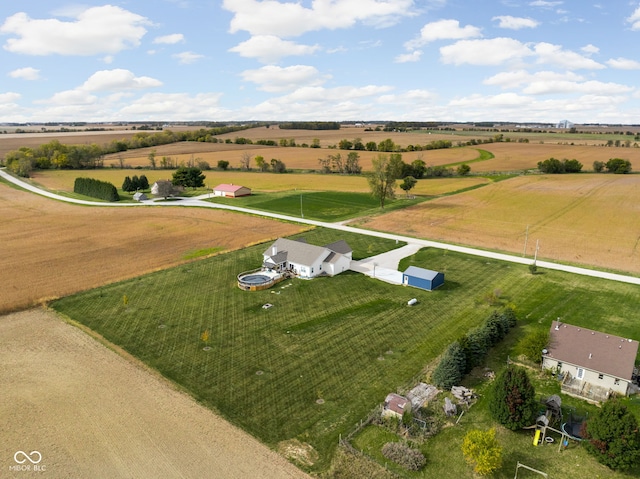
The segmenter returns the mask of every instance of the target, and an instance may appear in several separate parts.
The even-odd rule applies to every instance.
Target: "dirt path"
[[[129,477],[142,478],[303,478],[307,476],[283,458],[250,436],[219,417],[138,364],[117,354],[78,329],[64,322],[54,313],[38,309],[0,317],[0,468],[0,477],[103,478]],[[41,454],[41,461],[34,465],[17,451],[22,451],[36,461]]]

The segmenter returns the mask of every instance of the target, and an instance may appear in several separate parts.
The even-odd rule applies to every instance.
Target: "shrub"
[[[496,431],[493,428],[487,431],[475,430],[470,430],[466,435],[463,441],[462,448],[463,454],[466,460],[474,466],[475,473],[479,475],[490,475],[500,467],[502,460],[502,448],[499,444],[495,436]]]
[[[605,163],[597,160],[593,162],[593,168],[594,172],[599,173],[601,173],[603,170],[605,166]]]
[[[489,409],[493,417],[503,425],[509,429],[514,430],[530,425],[534,418],[535,409],[537,405],[535,399],[535,391],[530,381],[525,369],[513,365],[509,365],[499,374],[494,383],[492,393]]]
[[[619,158],[613,158],[608,160],[605,166],[609,172],[616,174],[625,174],[630,173],[632,168],[630,161]]]
[[[542,350],[549,344],[549,331],[545,329],[546,330],[537,330],[530,333],[520,341],[519,346],[520,351],[531,360],[539,364],[542,362]]]
[[[412,448],[405,444],[397,442],[391,442],[385,444],[382,449],[383,456],[410,471],[419,471],[426,463],[426,459],[421,452]]]
[[[640,434],[636,417],[621,403],[616,399],[611,399],[604,403],[601,409],[587,422],[583,432],[585,449],[601,463],[615,470],[625,470],[634,465],[640,460]]]

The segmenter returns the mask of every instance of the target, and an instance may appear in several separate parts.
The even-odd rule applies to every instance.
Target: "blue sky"
[[[578,123],[640,123],[640,1],[456,0],[210,0],[150,0],[69,2],[54,0],[1,1],[0,7],[0,122],[85,121],[375,120],[556,122],[565,119]]]

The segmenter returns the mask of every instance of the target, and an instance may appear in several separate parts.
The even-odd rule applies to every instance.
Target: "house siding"
[[[572,378],[577,378],[578,369],[580,368],[584,369],[584,374],[582,381],[587,382],[593,385],[609,389],[621,395],[626,395],[628,391],[629,381],[623,378],[619,378],[592,370],[586,367],[560,361],[553,358],[544,357],[543,362],[543,369],[558,369],[558,363],[562,363],[559,369],[559,373],[570,374]],[[599,374],[603,374],[603,378],[599,379]],[[618,384],[616,384],[616,380],[618,380]]]

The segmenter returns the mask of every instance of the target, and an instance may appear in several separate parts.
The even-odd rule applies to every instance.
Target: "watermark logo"
[[[41,464],[42,458],[42,454],[38,451],[31,451],[29,454],[24,451],[17,451],[13,457],[16,464],[8,466],[10,471],[24,471],[41,472],[46,471],[46,466]]]

